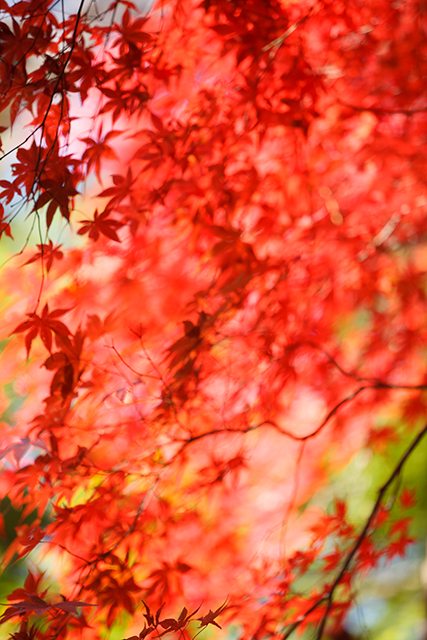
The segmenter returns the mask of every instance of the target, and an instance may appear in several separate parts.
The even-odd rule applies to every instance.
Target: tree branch
[[[321,621],[315,636],[316,640],[321,640],[324,630],[328,615],[332,606],[335,590],[339,585],[350,566],[352,561],[369,531],[372,522],[379,509],[385,494],[394,481],[399,475],[403,467],[408,459],[427,433],[427,423],[418,434],[402,456],[390,475],[388,479],[379,490],[377,498],[362,530],[348,554],[341,569],[332,585],[329,593],[327,597],[328,602],[325,613]],[[326,599],[318,600],[318,605]]]

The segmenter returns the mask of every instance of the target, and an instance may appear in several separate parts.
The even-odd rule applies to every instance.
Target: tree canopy
[[[410,542],[414,487],[401,482],[403,472],[427,432],[426,303],[427,243],[427,43],[425,5],[414,0],[160,0],[145,9],[126,0],[104,5],[88,0],[75,4],[46,0],[0,1],[0,88],[2,172],[0,183],[1,243],[26,233],[0,272],[1,319],[0,531],[4,541],[3,568],[26,558],[26,582],[11,592],[2,619],[15,640],[194,637],[206,630],[242,640],[283,640],[308,628],[316,639],[337,638],[362,578],[373,568],[404,554]],[[353,518],[344,495],[322,500],[331,478],[362,450],[389,455],[389,466],[364,512]],[[12,531],[6,517],[11,509],[16,516]]]

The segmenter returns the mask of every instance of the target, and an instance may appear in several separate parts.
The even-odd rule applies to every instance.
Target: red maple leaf
[[[87,233],[90,238],[96,241],[101,234],[114,241],[121,242],[117,234],[116,229],[122,228],[123,224],[117,220],[111,219],[109,218],[110,210],[106,209],[100,215],[95,209],[93,221],[82,220],[78,223],[82,225],[78,232],[79,235],[83,235]]]
[[[46,303],[40,316],[34,313],[27,314],[29,319],[18,325],[11,333],[11,335],[16,333],[27,332],[25,339],[25,343],[27,351],[27,357],[29,357],[32,342],[38,335],[50,353],[52,349],[52,334],[56,334],[60,336],[68,336],[70,333],[69,329],[58,319],[69,311],[69,309],[55,309],[49,313],[48,303]]]
[[[216,622],[216,618],[220,616],[228,607],[228,599],[224,603],[213,612],[211,610],[204,616],[203,616],[197,620],[200,622],[200,627],[205,627],[209,625],[213,625],[221,629],[221,626]]]
[[[103,137],[102,132],[102,124],[98,138],[86,137],[81,140],[87,144],[87,147],[83,154],[82,159],[86,164],[86,170],[88,174],[93,166],[99,181],[101,181],[101,164],[103,160],[110,160],[117,159],[117,155],[112,147],[108,145],[108,141],[121,134],[123,132],[115,130],[107,132]]]
[[[54,260],[62,260],[64,255],[61,249],[62,245],[54,246],[51,239],[48,244],[41,244],[37,245],[38,252],[33,255],[25,264],[30,264],[39,260],[41,260],[45,266],[47,274],[52,267]]]

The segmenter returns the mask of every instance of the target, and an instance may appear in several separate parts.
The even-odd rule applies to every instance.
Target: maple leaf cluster
[[[37,250],[25,246],[2,268],[1,364],[0,497],[20,514],[2,561],[5,566],[23,559],[48,571],[30,572],[23,588],[10,593],[1,621],[11,626],[14,640],[92,640],[115,626],[132,640],[169,635],[190,638],[234,621],[241,640],[283,639],[310,626],[319,640],[335,625],[343,625],[359,579],[380,562],[404,554],[413,540],[408,514],[416,499],[408,486],[393,509],[388,498],[426,432],[427,277],[427,87],[426,17],[416,0],[399,3],[347,0],[157,0],[144,15],[131,1],[115,1],[104,8],[82,0],[73,14],[49,0],[27,0],[13,4],[0,0],[0,70],[1,154],[6,169],[0,180],[0,235],[11,238],[20,228],[18,213],[25,206],[29,228],[37,231]],[[341,497],[323,513],[309,501],[362,447],[379,453],[398,443],[402,454],[380,487],[365,522],[354,521]],[[57,221],[81,242],[70,243],[54,233]],[[7,537],[7,508],[1,511],[0,535]]]

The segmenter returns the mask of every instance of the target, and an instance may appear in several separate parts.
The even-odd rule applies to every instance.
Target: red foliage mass
[[[0,147],[12,170],[0,183],[0,233],[12,237],[16,205],[26,201],[31,224],[46,220],[35,253],[25,248],[3,271],[0,294],[6,305],[0,321],[2,388],[12,384],[18,404],[3,393],[0,490],[22,514],[3,559],[5,565],[29,554],[36,565],[45,557],[51,569],[47,577],[30,573],[23,588],[11,594],[1,621],[21,619],[14,640],[93,639],[117,622],[137,639],[174,633],[193,639],[201,628],[237,623],[242,639],[284,638],[313,624],[319,640],[330,621],[338,628],[352,602],[352,582],[384,558],[403,554],[410,541],[409,520],[389,513],[382,500],[424,434],[426,375],[427,171],[427,55],[426,18],[419,3],[321,0],[172,0],[155,4],[142,16],[130,1],[116,1],[99,17],[82,0],[75,14],[60,13],[52,0],[27,0],[13,4],[0,0],[0,108],[11,125],[29,123],[29,133],[20,133],[16,148]],[[400,438],[397,426],[403,422],[416,433],[381,489],[366,523],[352,523],[342,499],[328,515],[310,507],[297,519],[298,508],[363,446],[381,450]],[[53,221],[61,218],[84,237],[76,249],[53,237]],[[313,571],[318,576],[312,589],[298,590],[298,578]],[[414,493],[406,488],[400,502],[405,510],[414,505]],[[62,601],[39,589],[51,583]],[[387,427],[377,425],[384,414],[391,417]],[[376,532],[389,531],[388,544]]]

